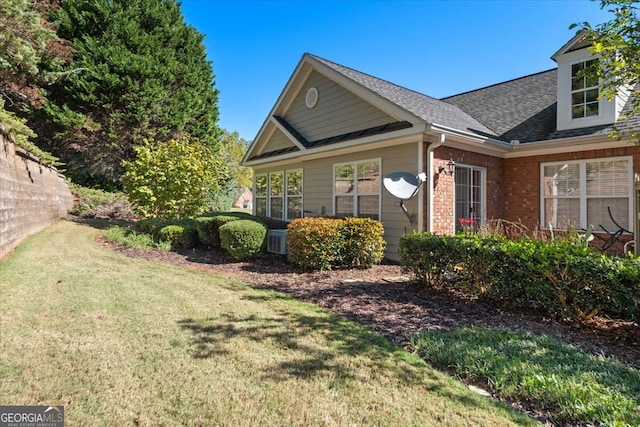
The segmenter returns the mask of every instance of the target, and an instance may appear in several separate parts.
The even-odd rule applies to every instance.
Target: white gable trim
[[[294,135],[291,134],[275,117],[271,116],[270,118],[270,122],[274,124],[294,145],[302,151],[306,150],[306,147],[303,146]]]
[[[295,137],[272,118],[275,114],[283,116],[303,86],[308,76],[314,70],[348,90],[380,110],[400,121],[407,121],[414,125],[419,124],[425,124],[424,120],[412,114],[388,100],[380,96],[317,60],[308,54],[304,54],[268,116],[261,127],[253,142],[248,149],[242,161],[243,165],[248,166],[260,163],[246,161],[253,155],[256,149],[261,146],[268,137],[267,128],[269,124],[273,124],[285,134],[298,148],[303,149]],[[332,144],[332,149],[345,145],[349,145],[350,142]],[[359,141],[364,143],[368,138]]]

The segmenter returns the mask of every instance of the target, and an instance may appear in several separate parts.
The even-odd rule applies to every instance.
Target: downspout
[[[435,149],[445,144],[446,136],[443,132],[440,135],[440,139],[438,142],[430,144],[427,149],[427,171],[429,179],[427,188],[428,198],[428,222],[426,231],[431,232],[433,231],[433,216],[434,208],[433,210],[434,192],[434,182],[433,178],[434,174],[434,153]]]

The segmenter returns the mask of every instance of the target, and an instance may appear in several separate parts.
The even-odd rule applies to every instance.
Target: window
[[[588,70],[596,65],[596,60],[591,60],[587,61],[581,62],[572,65],[571,72],[571,103],[572,119],[583,118],[599,115],[599,95],[598,80],[597,76],[589,75]]]
[[[290,220],[296,218],[302,217],[302,204],[303,176],[302,170],[293,170],[289,171],[283,171],[273,172],[269,174],[256,175],[255,180],[255,192],[254,197],[255,211],[256,215],[260,215],[278,219]]]
[[[302,205],[303,177],[302,170],[295,170],[293,171],[287,171],[286,176],[286,219],[302,218]]]
[[[279,219],[283,219],[284,195],[284,176],[283,172],[278,172],[269,174],[269,217]]]
[[[334,215],[343,217],[350,216],[370,217],[376,220],[380,218],[380,206],[381,164],[380,160],[368,160],[359,162],[334,165]]]
[[[630,157],[575,161],[542,165],[542,226],[551,226],[561,228],[585,228],[592,224],[598,231],[601,226],[610,231],[616,231],[617,227],[609,216],[609,209],[616,222],[626,229],[632,230],[631,212],[632,164]]]
[[[466,226],[481,226],[485,221],[485,197],[486,190],[485,177],[485,169],[477,167],[460,165],[456,164],[455,173],[455,232],[461,231]]]
[[[255,203],[254,201],[256,215],[267,216],[267,175],[256,175],[255,180],[255,189],[254,193]]]

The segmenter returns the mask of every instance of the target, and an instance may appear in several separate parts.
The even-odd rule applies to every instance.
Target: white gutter
[[[431,232],[433,231],[433,214],[434,190],[433,181],[434,171],[433,173],[434,165],[434,150],[440,146],[444,145],[446,138],[445,132],[440,134],[440,139],[438,142],[430,144],[427,149],[427,166],[426,171],[429,178],[428,181],[427,191],[428,195],[428,222],[426,231]]]

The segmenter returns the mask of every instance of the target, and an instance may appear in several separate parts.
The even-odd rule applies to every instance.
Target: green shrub
[[[196,224],[193,219],[184,219],[166,220],[154,218],[146,218],[136,222],[135,228],[137,232],[147,234],[156,242],[166,242],[176,248],[192,248],[198,243]]]
[[[403,236],[400,241],[400,260],[404,270],[413,273],[417,280],[428,286],[443,286],[456,287],[470,294],[493,300],[500,300],[513,306],[539,310],[555,318],[568,318],[586,320],[600,313],[631,320],[640,318],[637,295],[640,290],[640,260],[636,258],[614,258],[595,252],[578,240],[561,238],[549,243],[527,238],[514,241],[498,237],[483,238],[475,235],[438,236],[427,233],[415,233]]]
[[[229,222],[239,220],[253,220],[257,222],[261,222],[258,218],[249,214],[241,212],[226,212],[224,213],[213,213],[198,217],[195,220],[198,238],[204,243],[215,248],[220,248],[219,228]]]
[[[127,200],[125,194],[120,192],[109,192],[98,189],[89,188],[74,184],[70,184],[70,188],[76,199],[74,205],[69,211],[70,215],[75,215],[84,218],[102,218],[129,219],[135,216],[131,205]]]
[[[382,223],[368,218],[303,218],[292,221],[288,227],[287,240],[289,261],[306,269],[329,269],[336,266],[368,266],[380,262],[384,255],[385,242],[382,237],[383,233]]]
[[[218,188],[217,175],[220,169],[220,160],[215,158],[210,148],[197,140],[185,135],[175,140],[165,141],[146,140],[143,144],[132,147],[136,155],[135,161],[122,161],[125,172],[122,178],[123,188],[138,214],[142,216],[156,218],[183,218],[198,214],[206,210],[206,195]]]
[[[287,235],[288,259],[289,261],[305,269],[313,270],[315,269],[322,270],[329,269],[334,265],[340,264],[338,258],[342,242],[338,223],[336,219],[322,218],[302,218],[294,220],[289,224]]]
[[[403,271],[413,273],[419,282],[428,286],[437,286],[442,284],[446,278],[451,277],[457,271],[457,267],[461,262],[461,251],[458,239],[452,236],[438,236],[428,233],[421,233],[415,232],[411,234],[405,234],[400,238],[399,256]]]
[[[227,251],[233,258],[240,260],[254,257],[261,254],[266,242],[267,227],[262,224],[253,220],[247,220],[237,219],[234,221],[230,221],[219,227],[219,234],[221,247]]]
[[[369,266],[380,263],[384,256],[384,251],[386,244],[383,238],[383,234],[384,230],[381,222],[368,218],[348,217],[339,223],[342,245],[340,250],[341,256],[341,264],[347,266]]]
[[[159,233],[160,229],[166,225],[166,221],[155,218],[146,218],[137,221],[135,227],[138,232],[146,234],[150,236],[155,239],[159,239]]]
[[[158,239],[161,241],[169,243],[173,249],[179,248],[184,249],[189,249],[195,247],[198,241],[197,232],[196,228],[194,226],[184,225],[166,225],[160,229]]]

